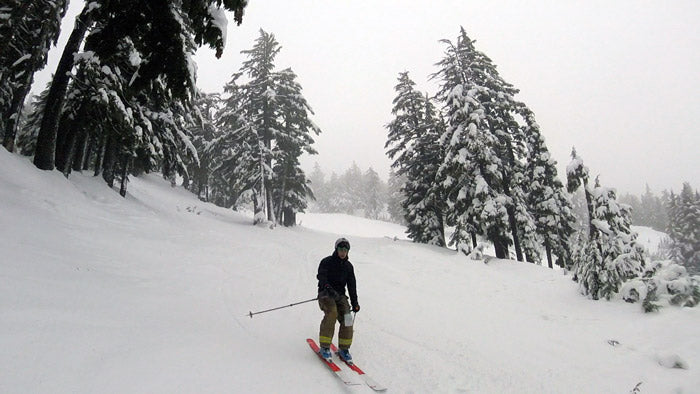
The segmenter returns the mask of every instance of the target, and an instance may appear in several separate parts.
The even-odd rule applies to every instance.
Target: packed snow
[[[474,260],[452,250],[411,243],[398,225],[339,215],[303,214],[295,228],[252,226],[252,217],[201,202],[193,195],[153,174],[131,179],[126,199],[107,187],[101,179],[75,172],[68,180],[58,172],[38,171],[28,159],[0,150],[0,393],[283,393],[373,392],[365,385],[347,387],[323,366],[304,341],[306,337],[317,338],[321,312],[313,302],[250,317],[246,314],[316,297],[316,270],[320,259],[331,253],[335,238],[346,235],[351,241],[350,258],[355,267],[361,311],[356,315],[353,357],[359,366],[394,393],[626,393],[635,389],[642,393],[700,393],[700,308],[665,307],[659,313],[643,314],[639,305],[619,301],[592,301],[580,295],[576,283],[560,270],[507,260]],[[652,244],[653,233],[647,233],[644,244]]]

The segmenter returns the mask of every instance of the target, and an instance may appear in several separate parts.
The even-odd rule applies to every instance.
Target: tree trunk
[[[86,157],[86,151],[88,139],[87,131],[81,128],[77,133],[77,137],[76,137],[72,161],[72,169],[79,172],[82,171],[84,160],[85,155]]]
[[[264,214],[264,206],[262,193],[258,191],[254,191],[253,195],[254,215],[254,226],[262,222],[263,222]]]
[[[70,73],[74,65],[74,54],[78,52],[88,28],[92,23],[92,15],[89,11],[89,4],[86,4],[81,13],[76,19],[74,30],[71,34],[62,55],[51,83],[37,140],[34,164],[41,170],[53,170],[55,166],[55,158],[58,123],[65,99],[66,92],[70,78]]]
[[[517,229],[517,221],[515,217],[515,207],[512,205],[516,202],[511,194],[510,187],[511,177],[507,174],[505,169],[502,170],[504,194],[509,197],[513,202],[513,204],[509,204],[506,209],[508,215],[511,232],[516,253],[516,257],[518,261],[524,261]],[[508,165],[511,169],[515,167],[515,159],[510,138],[506,138],[506,144]]]
[[[595,233],[595,228],[592,222],[593,218],[594,218],[593,213],[593,206],[592,197],[590,193],[589,194],[588,186],[587,182],[584,181],[584,188],[587,205],[587,208],[589,216],[588,220],[589,222],[589,239],[592,239]]]
[[[517,229],[517,222],[515,216],[514,207],[510,206],[507,209],[511,231],[512,236],[518,262],[519,261],[524,261],[523,256],[522,249],[519,240]]]
[[[126,197],[128,178],[129,155],[124,154],[121,161],[122,166],[121,177],[120,194],[122,197]]]
[[[501,259],[505,259],[509,258],[508,245],[503,242],[499,239],[495,240],[493,240],[496,256],[497,258]]]
[[[17,92],[13,95],[11,104],[5,116],[5,127],[3,145],[9,152],[13,152],[15,147],[15,139],[18,125],[21,114],[22,106],[29,91],[31,86],[31,77],[30,77],[23,89],[19,92]]]
[[[283,209],[287,209],[284,207],[285,203],[286,183],[286,176],[285,178],[284,176],[280,195],[280,199],[277,208],[276,219],[280,222],[278,223],[283,224],[283,220],[282,216],[283,212]]]
[[[551,270],[553,267],[552,259],[551,248],[548,240],[545,240],[545,246],[547,259],[548,263],[548,266]]]
[[[446,243],[444,232],[444,217],[442,211],[434,204],[431,210],[433,214],[438,222],[439,242],[438,246],[445,247]]]
[[[476,248],[477,246],[477,242],[476,233],[474,232],[472,232],[470,233],[472,242],[473,248]]]
[[[106,142],[107,140],[107,136],[103,135],[100,137],[99,144],[96,150],[94,166],[94,176],[98,176],[101,173],[103,164],[103,157],[105,149]]]
[[[114,173],[115,169],[116,156],[117,142],[115,141],[116,137],[110,134],[107,138],[106,143],[102,168],[102,176],[110,188],[113,188],[115,175]]]
[[[44,51],[43,43],[45,43],[48,37],[50,29],[48,23],[42,26],[38,42],[42,44],[34,47],[31,53],[31,59],[26,61],[31,63],[31,70],[25,68],[25,74],[22,79],[18,83],[20,86],[13,92],[13,96],[11,104],[5,117],[7,123],[5,125],[5,134],[3,144],[8,151],[13,152],[14,148],[17,129],[22,110],[26,97],[30,91],[34,76],[34,73],[37,69],[39,60],[44,58],[41,53]],[[27,8],[31,1],[25,1],[23,6],[17,8],[25,8],[19,11],[23,14],[26,13]]]
[[[283,225],[286,227],[291,227],[296,225],[296,214],[293,210],[293,209],[289,207],[285,207],[283,213],[284,220],[283,221]]]
[[[77,149],[77,144],[78,136],[80,132],[71,127],[68,133],[63,152],[64,156],[60,161],[60,165],[59,166],[59,159],[56,166],[67,178],[70,174],[72,169],[73,160]]]
[[[54,156],[54,167],[63,172],[65,169],[68,157],[70,153],[71,145],[75,134],[72,127],[73,125],[66,114],[63,114],[59,120],[57,131],[56,145]]]
[[[87,144],[86,149],[84,153],[82,165],[82,170],[86,172],[89,168],[89,163],[93,153],[95,149],[96,142],[96,138],[94,135],[90,135]],[[88,134],[87,132],[86,135]]]

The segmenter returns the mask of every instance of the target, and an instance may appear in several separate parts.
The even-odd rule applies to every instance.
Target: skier
[[[320,325],[319,341],[321,357],[330,361],[331,357],[330,347],[335,330],[335,321],[338,320],[340,324],[338,335],[339,356],[347,362],[352,363],[352,358],[349,351],[352,342],[353,332],[352,321],[347,326],[343,316],[349,315],[351,310],[356,313],[360,310],[357,298],[356,283],[353,266],[348,259],[350,244],[346,238],[339,238],[335,243],[335,249],[332,255],[325,258],[320,262],[317,275],[319,296],[318,300],[320,309],[325,313]],[[350,302],[344,292],[347,285]]]

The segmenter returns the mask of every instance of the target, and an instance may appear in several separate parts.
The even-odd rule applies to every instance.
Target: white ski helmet
[[[338,238],[335,242],[335,249],[336,249],[340,246],[345,246],[349,249],[348,250],[350,249],[350,244],[348,240],[346,238],[342,237],[340,238]]]

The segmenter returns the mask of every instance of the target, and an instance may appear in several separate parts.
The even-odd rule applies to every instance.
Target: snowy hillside
[[[74,173],[68,181],[60,173],[37,171],[29,161],[0,149],[0,393],[284,393],[373,392],[364,384],[347,388],[313,355],[303,339],[317,336],[321,313],[313,302],[249,318],[246,313],[315,297],[315,275],[319,260],[331,252],[334,239],[343,234],[353,242],[349,257],[355,266],[361,310],[357,315],[353,356],[360,366],[395,393],[628,393],[637,386],[641,393],[700,393],[700,308],[665,308],[658,314],[643,314],[638,306],[618,301],[591,301],[579,295],[576,284],[560,272],[514,261],[492,260],[488,265],[444,249],[410,243],[395,226],[338,215],[302,215],[300,227],[268,229],[252,226],[250,217],[200,202],[192,195],[152,175],[132,179],[126,200],[107,188],[100,179]]]

